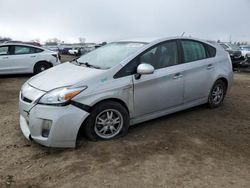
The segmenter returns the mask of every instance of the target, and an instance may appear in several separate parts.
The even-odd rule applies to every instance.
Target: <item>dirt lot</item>
[[[84,140],[78,149],[52,149],[46,148],[25,139],[19,128],[18,93],[22,84],[27,80],[29,76],[15,76],[0,78],[0,158],[0,187],[236,187],[250,187],[250,74],[235,74],[235,83],[223,106],[212,110],[202,106],[147,122],[130,128],[129,133],[126,137],[108,142],[91,142]]]

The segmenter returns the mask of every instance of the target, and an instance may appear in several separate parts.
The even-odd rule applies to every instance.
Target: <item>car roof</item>
[[[4,44],[0,44],[0,46],[7,46],[18,45],[30,47],[39,48],[45,50],[43,49],[45,48],[34,45],[22,43],[2,43]]]
[[[141,38],[130,39],[124,40],[120,40],[116,42],[135,42],[150,43],[154,43],[168,40],[183,39],[195,40],[210,44],[212,44],[207,41],[203,40],[192,37],[179,36],[174,36],[176,37],[157,37]]]

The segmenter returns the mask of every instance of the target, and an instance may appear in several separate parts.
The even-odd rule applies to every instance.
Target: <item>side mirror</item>
[[[145,63],[140,64],[137,68],[137,73],[141,75],[150,74],[154,73],[154,67],[152,65]]]

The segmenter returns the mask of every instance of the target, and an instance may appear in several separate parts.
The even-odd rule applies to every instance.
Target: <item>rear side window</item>
[[[26,54],[39,53],[43,51],[43,50],[38,48],[25,46],[15,46],[14,53],[16,55]]]
[[[3,46],[1,47],[0,48],[0,55],[8,55],[9,54],[8,51],[9,53],[8,46]]]
[[[200,60],[205,59],[207,58],[206,51],[206,50],[203,44],[199,42],[186,40],[182,40],[184,41],[181,41],[183,50],[184,60],[185,63]]]
[[[15,46],[14,54],[16,55],[25,54],[29,54],[31,52],[31,48],[30,47],[22,46]]]

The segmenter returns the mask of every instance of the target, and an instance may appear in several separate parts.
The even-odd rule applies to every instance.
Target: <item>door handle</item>
[[[214,68],[215,67],[211,64],[210,63],[207,67],[208,70],[210,70]]]
[[[29,56],[32,58],[37,57],[35,56]]]
[[[8,59],[8,57],[3,57],[3,59]]]
[[[173,78],[174,79],[178,79],[183,77],[184,76],[180,73],[176,73]]]

